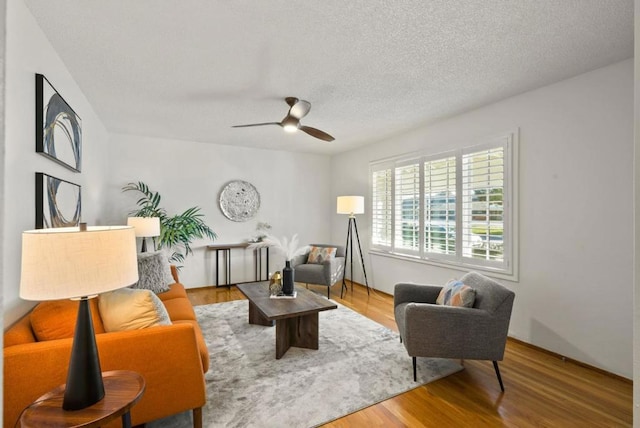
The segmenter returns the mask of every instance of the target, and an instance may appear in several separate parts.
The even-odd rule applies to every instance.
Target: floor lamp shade
[[[20,297],[27,300],[52,300],[70,298],[79,299],[79,306],[62,407],[66,410],[79,410],[95,404],[104,397],[104,387],[89,303],[88,299],[98,294],[131,285],[138,280],[137,259],[134,228],[127,226],[74,228],[58,228],[42,229],[22,232],[22,265],[20,289]]]
[[[155,237],[160,235],[160,219],[157,217],[129,217],[127,220],[127,224],[134,227],[136,237]]]
[[[337,214],[347,214],[351,215],[356,214],[364,214],[364,196],[337,196]]]

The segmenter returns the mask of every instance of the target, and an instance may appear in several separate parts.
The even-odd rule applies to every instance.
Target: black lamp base
[[[79,410],[90,406],[101,400],[105,394],[98,352],[96,343],[89,302],[88,298],[84,297],[79,302],[79,308],[67,378],[63,403],[63,410]]]

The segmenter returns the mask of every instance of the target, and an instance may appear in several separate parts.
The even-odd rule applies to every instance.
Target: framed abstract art
[[[79,225],[81,218],[81,186],[41,173],[37,172],[36,177],[36,229],[62,227],[71,227]]]
[[[82,148],[82,123],[80,118],[42,74],[36,74],[36,152],[40,153],[76,172],[81,172]]]

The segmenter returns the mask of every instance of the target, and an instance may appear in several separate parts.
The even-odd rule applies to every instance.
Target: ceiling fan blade
[[[269,125],[277,125],[281,126],[281,123],[279,122],[269,122],[265,123],[248,124],[242,125],[237,125],[231,126],[235,128],[246,127],[251,127]]]
[[[299,129],[308,134],[316,138],[326,141],[331,142],[329,141],[334,141],[334,137],[322,131],[312,127],[304,126],[300,126],[300,128]]]
[[[292,106],[289,111],[289,115],[294,117],[298,119],[302,118],[308,114],[311,108],[311,104],[307,101],[303,100],[300,100]]]

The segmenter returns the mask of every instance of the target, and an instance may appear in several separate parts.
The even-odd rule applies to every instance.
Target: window
[[[374,251],[436,263],[442,263],[488,270],[514,276],[514,242],[515,232],[513,195],[512,190],[516,179],[513,169],[517,153],[513,134],[508,134],[484,145],[466,148],[434,156],[423,153],[371,164],[371,247]]]
[[[424,214],[425,234],[424,251],[428,252],[452,255],[456,255],[456,246],[455,242],[456,228],[456,157],[448,157],[443,159],[437,159],[424,162]]]
[[[420,212],[419,205],[420,169],[418,163],[395,167],[395,218],[394,239],[395,247],[402,250],[406,253],[417,253],[419,250],[419,230]]]
[[[371,217],[371,226],[372,234],[371,238],[373,245],[379,248],[391,248],[392,239],[391,230],[392,220],[392,212],[391,169],[381,169],[383,170],[374,171],[372,175],[373,190]]]

